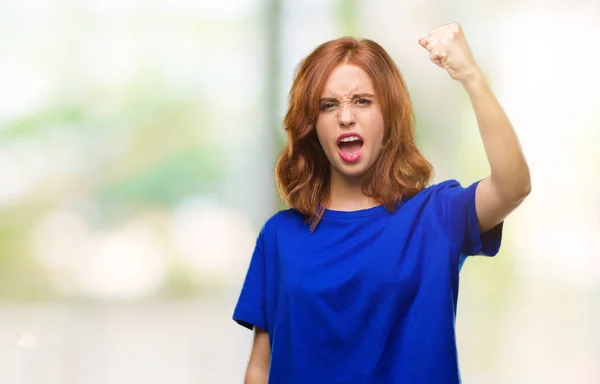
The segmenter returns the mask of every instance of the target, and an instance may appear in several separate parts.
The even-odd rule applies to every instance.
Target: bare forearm
[[[253,366],[249,366],[246,372],[244,384],[268,384],[268,369],[264,369],[257,367]]]
[[[517,201],[525,197],[531,189],[529,169],[516,134],[506,114],[482,75],[478,73],[463,84],[471,100],[476,117],[485,150],[491,170],[491,180],[500,194],[505,198],[512,201]]]
[[[255,327],[254,338],[251,355],[249,360],[244,382],[246,384],[267,384],[270,370],[270,338],[267,331],[258,327]]]

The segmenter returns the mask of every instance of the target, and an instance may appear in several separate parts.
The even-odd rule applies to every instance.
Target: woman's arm
[[[268,331],[255,327],[254,339],[251,353],[245,377],[244,384],[267,384],[268,380],[270,365],[270,344]]]
[[[482,232],[489,230],[501,222],[509,213],[515,209],[530,192],[531,186],[529,169],[514,130],[508,118],[486,82],[471,53],[461,28],[456,22],[430,30],[428,38],[419,39],[419,44],[429,52],[429,58],[437,65],[447,70],[452,78],[461,82],[465,88],[471,100],[491,171],[490,175],[479,183],[476,192],[476,208],[479,224]]]
[[[496,226],[513,210],[517,207],[530,192],[531,187],[529,169],[522,151],[516,134],[508,118],[494,95],[481,75],[477,75],[464,84],[472,103],[478,124],[483,143],[492,174],[480,182],[476,191],[476,209],[481,230],[486,231]]]

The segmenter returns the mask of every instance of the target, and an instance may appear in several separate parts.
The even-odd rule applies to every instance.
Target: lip
[[[338,136],[336,144],[339,145],[342,139],[343,139],[346,137],[358,137],[364,144],[364,138],[363,140],[362,136],[357,133],[349,132],[345,133],[344,133]]]

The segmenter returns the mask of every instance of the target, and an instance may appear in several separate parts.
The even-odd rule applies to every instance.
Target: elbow
[[[529,168],[525,162],[520,168],[518,172],[514,173],[512,179],[512,183],[507,183],[508,185],[512,185],[510,193],[514,200],[520,202],[530,195],[532,187],[531,186],[531,178]]]
[[[511,192],[511,199],[517,204],[519,204],[529,196],[531,192],[531,181],[528,174],[525,180],[517,184]]]
[[[505,202],[515,205],[520,204],[524,199],[530,195],[532,187],[531,186],[531,182],[528,171],[527,174],[522,177],[517,178],[513,177],[500,180],[494,179],[494,175],[492,175],[492,183],[494,183],[499,194]]]
[[[532,181],[528,180],[522,192],[523,192],[523,199],[527,197],[531,192],[531,182]]]
[[[526,165],[526,171],[524,175],[523,180],[521,183],[521,191],[520,189],[521,194],[521,198],[524,199],[531,193],[531,178],[529,170],[529,169]]]

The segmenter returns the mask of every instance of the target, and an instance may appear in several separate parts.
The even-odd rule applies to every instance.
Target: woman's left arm
[[[437,65],[447,70],[452,78],[462,83],[470,98],[475,114],[491,171],[490,175],[480,182],[476,191],[476,209],[481,231],[486,231],[494,227],[519,205],[530,192],[531,188],[529,169],[516,134],[506,114],[485,80],[472,55],[464,37],[461,27],[455,22],[434,29],[429,33],[429,37],[419,40],[420,44],[429,51],[431,60]]]
[[[496,226],[513,210],[517,207],[530,192],[531,188],[529,169],[516,134],[507,116],[482,76],[478,75],[464,84],[472,103],[490,168],[492,173],[479,183],[476,192],[476,210],[482,232],[488,230]]]

